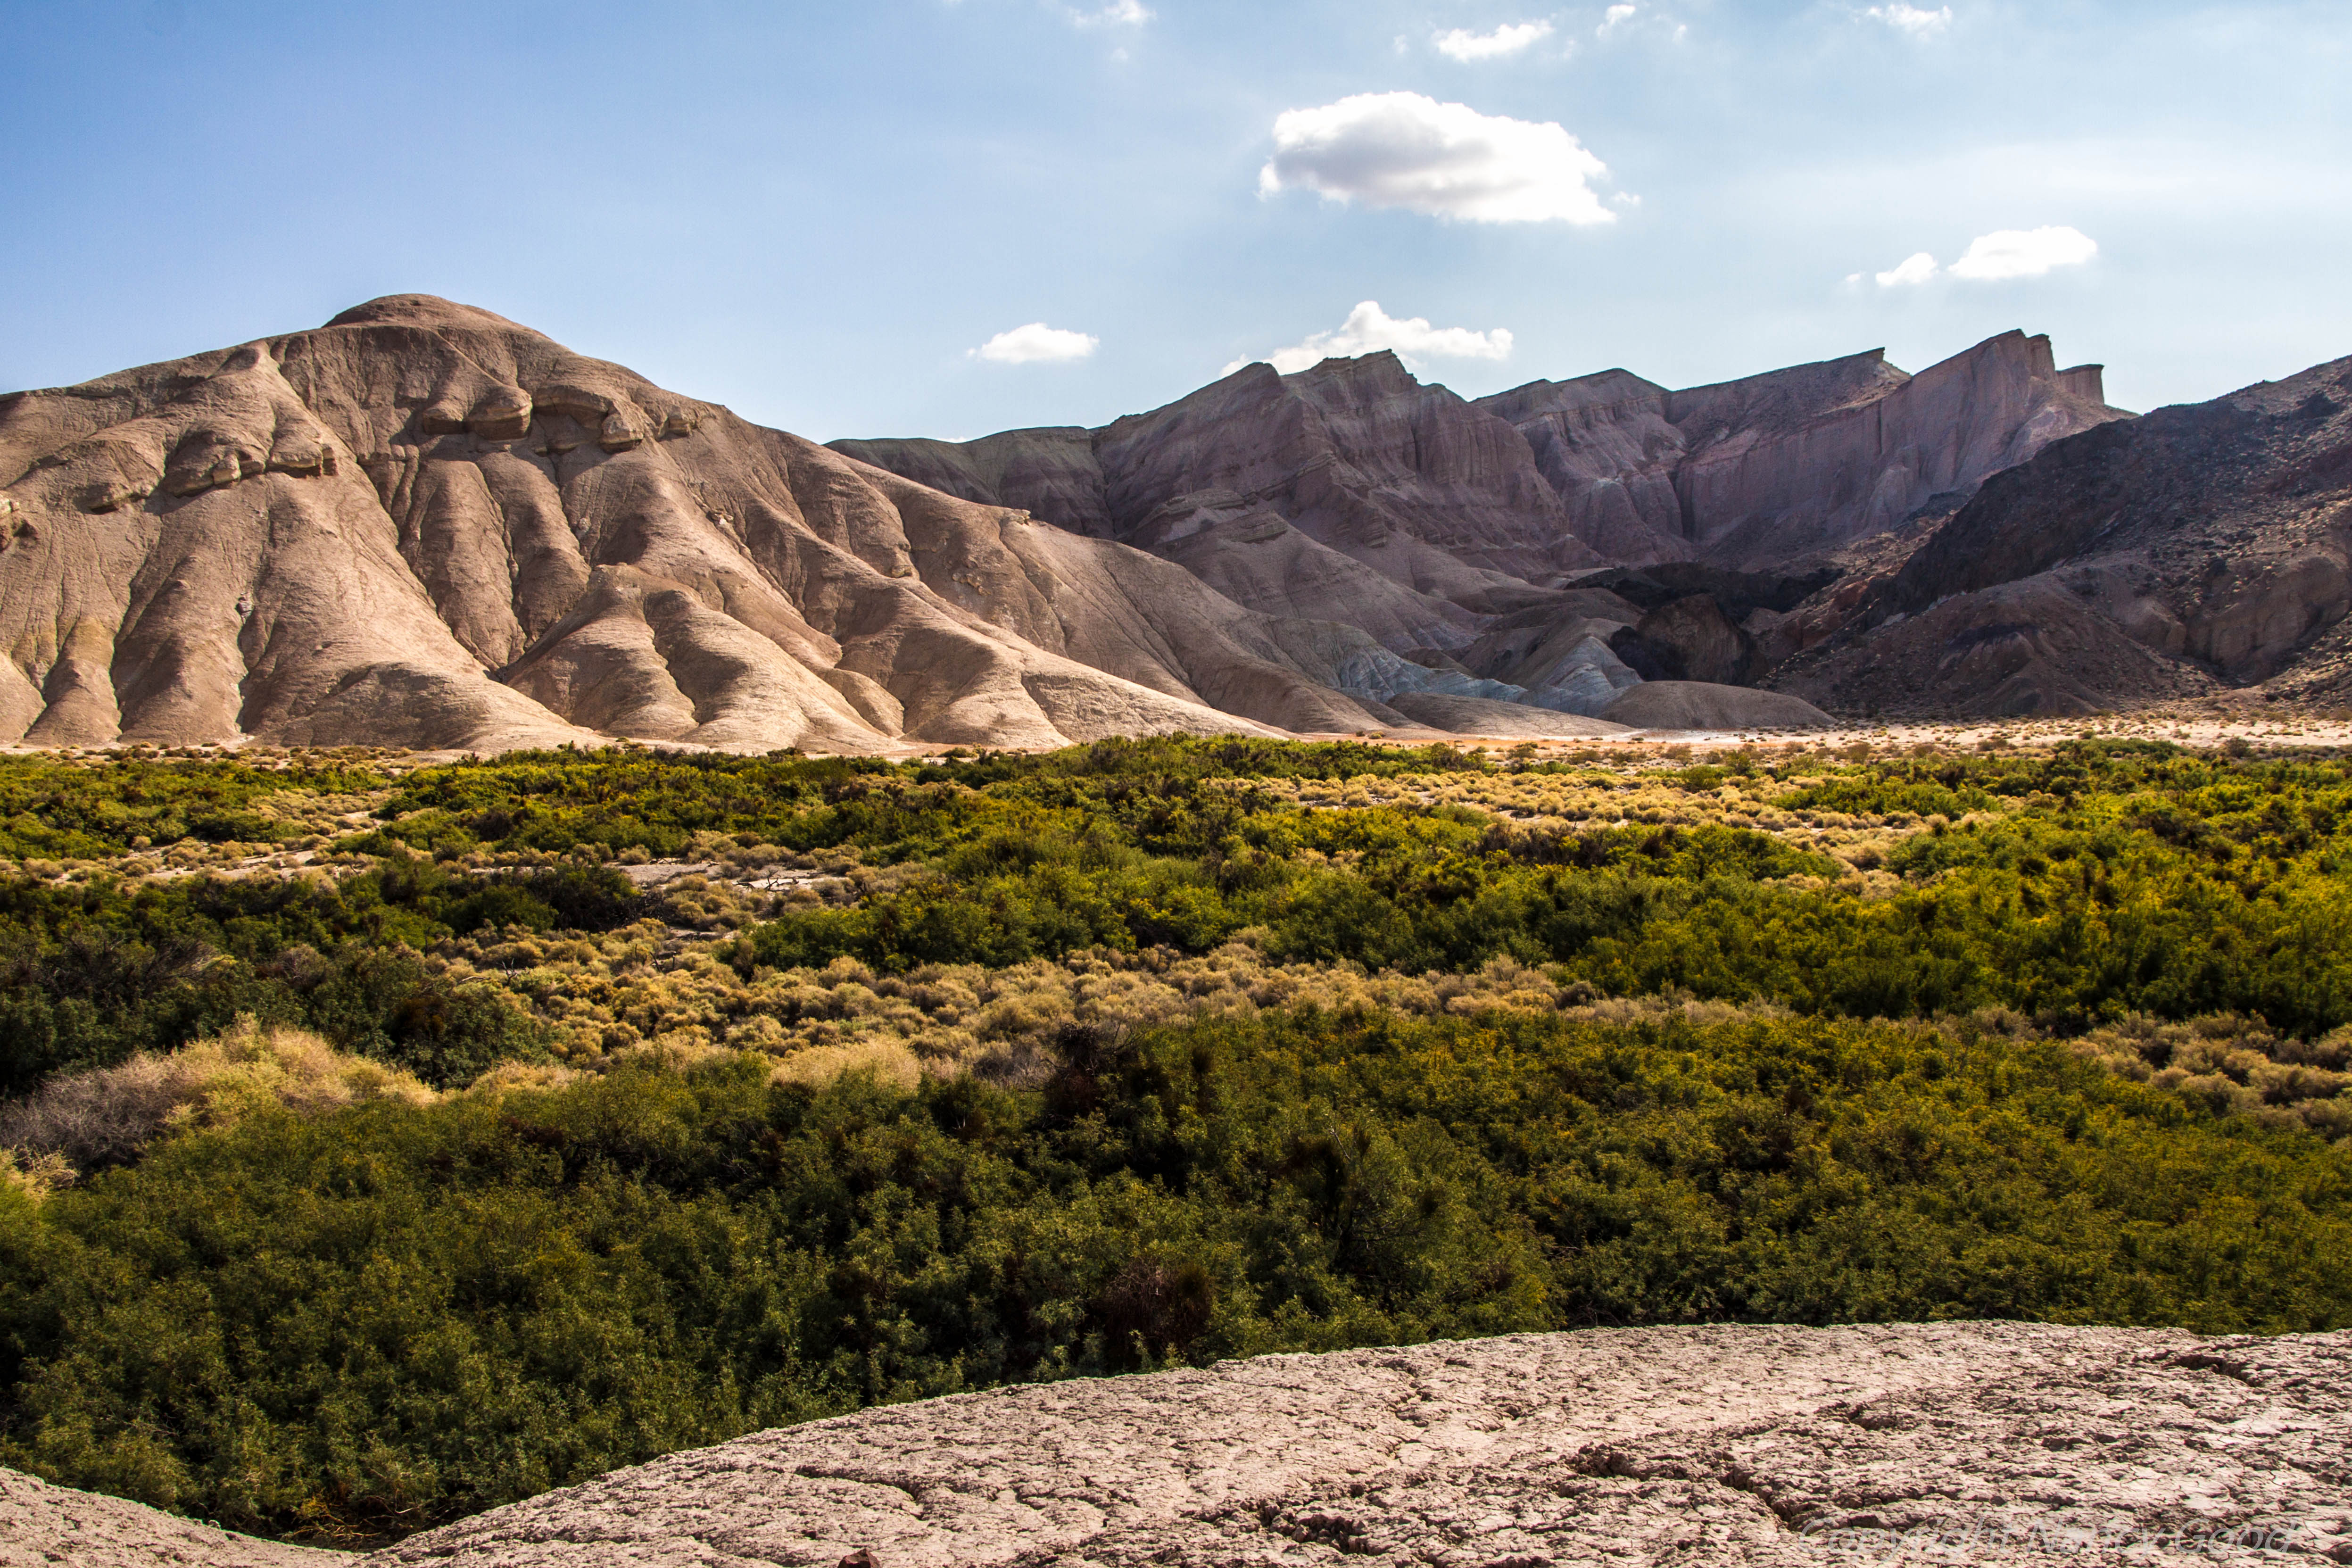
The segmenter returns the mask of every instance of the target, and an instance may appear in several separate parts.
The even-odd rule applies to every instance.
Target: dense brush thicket
[[[1046,1082],[1013,1092],[968,1076],[901,1091],[854,1074],[823,1089],[775,1084],[754,1057],[680,1072],[635,1067],[561,1089],[261,1118],[184,1136],[38,1206],[0,1192],[0,1373],[11,1391],[6,1463],[251,1527],[343,1535],[402,1531],[759,1426],[992,1383],[1231,1355],[1605,1323],[2008,1317],[2282,1331],[2352,1324],[2352,1164],[2306,1135],[2214,1118],[2042,1045],[1882,1024],[1759,1020],[1607,1026],[1515,1014],[1416,1022],[1310,1014],[1241,1025],[1202,1024],[1137,1042],[1073,1035]]]
[[[547,753],[404,772],[382,759],[310,757],[265,770],[201,761],[0,761],[0,838],[25,868],[0,885],[0,1118],[23,1147],[0,1179],[0,1463],[273,1532],[383,1536],[759,1426],[962,1387],[1231,1355],[1596,1323],[2011,1317],[2276,1331],[2352,1324],[2352,1139],[2351,903],[2352,763],[2079,744],[2045,756],[1731,756],[1698,766],[1483,760],[1456,752],[1174,740],[940,763]],[[770,894],[643,891],[612,864],[653,855],[846,871]],[[862,1072],[825,1010],[903,1013],[898,1072]],[[1047,970],[1095,1008],[1012,1019]],[[333,865],[264,872],[265,851],[297,842]],[[153,878],[167,843],[195,875]]]
[[[0,1094],[24,1092],[50,1072],[117,1063],[138,1050],[167,1049],[229,1026],[238,1016],[315,1028],[339,1044],[416,1072],[436,1084],[463,1084],[498,1061],[536,1054],[534,1032],[512,1006],[482,987],[451,984],[418,957],[417,947],[485,928],[610,930],[636,919],[648,905],[619,871],[584,865],[479,878],[456,876],[430,859],[404,855],[350,879],[194,878],[129,890],[106,881],[63,887],[23,879],[0,884]]]

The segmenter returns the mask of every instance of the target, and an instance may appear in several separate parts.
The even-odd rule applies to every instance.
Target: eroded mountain
[[[1897,529],[1939,496],[1960,495],[2059,438],[2128,416],[2104,403],[2101,366],[2058,368],[2048,340],[2010,331],[1912,377],[1874,352],[1709,386],[1673,392],[1622,370],[1523,386],[1475,403],[1415,379],[1391,353],[1328,361],[1290,376],[1254,364],[1169,406],[1100,427],[1009,431],[971,442],[846,439],[835,448],[972,501],[1018,508],[1076,531],[1124,541],[1179,563],[1238,603],[1274,616],[1340,618],[1418,664],[1518,689],[1515,700],[1614,718],[1611,704],[1643,680],[1752,687],[1794,647],[1759,636],[1829,581],[1845,574],[1843,549]],[[1755,700],[1718,697],[1699,706],[1753,724],[1772,722]]]
[[[1824,712],[2070,712],[2252,686],[2332,699],[2349,687],[2345,365],[2136,420],[2104,403],[2098,366],[2059,369],[2046,339],[2008,332],[1912,377],[1874,353],[1681,392],[1617,371],[1465,401],[1380,353],[1286,375],[1251,365],[1169,406],[1100,427],[1011,431],[978,441],[804,441],[661,387],[490,313],[418,295],[364,304],[320,327],[0,402],[0,738],[47,745],[237,741],[492,749],[612,736],[731,749],[877,752],[949,743],[1040,745],[1164,730],[1585,735],[1620,725],[1738,729],[1828,724]]]
[[[732,749],[871,752],[913,743],[1053,744],[1122,732],[1417,728],[1369,693],[1475,686],[1403,660],[1353,626],[1245,609],[1179,564],[1003,507],[963,500],[667,390],[490,313],[418,295],[373,300],[312,330],[0,402],[0,626],[12,656],[0,671],[0,732],[39,745],[237,741],[491,749],[616,735]]]
[[[1141,546],[1263,612],[1339,617],[1420,666],[1492,686],[1478,693],[1641,725],[1774,725],[1760,698],[1725,699],[1724,689],[1768,687],[1845,714],[1920,717],[2080,713],[2240,691],[2334,702],[2352,696],[2349,362],[2138,418],[2105,404],[2100,365],[2059,366],[2047,339],[2009,331],[1911,376],[1874,352],[1677,392],[1618,369],[1467,401],[1414,380],[1391,355],[1330,361],[1288,377],[1255,365],[1164,409],[1090,430],[1010,431],[972,443],[871,441],[835,446],[943,489]]]

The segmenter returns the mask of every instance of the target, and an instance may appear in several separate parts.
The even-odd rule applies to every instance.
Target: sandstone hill
[[[2295,1560],[2352,1563],[2352,1334],[2211,1340],[2172,1331],[1968,1323],[1828,1329],[1713,1327],[1610,1330],[1227,1363],[1204,1370],[1022,1387],[871,1410],[675,1456],[410,1538],[364,1563],[516,1568],[596,1563],[960,1568],[984,1564],[1327,1563],[1359,1556],[1395,1563],[1816,1563],[1826,1560],[2182,1563],[2294,1552]],[[362,1562],[231,1537],[132,1506],[9,1478],[0,1487],[0,1565],[68,1561],[91,1568],[297,1568]]]
[[[0,402],[0,738],[43,745],[266,741],[489,749],[614,736],[741,750],[887,751],[910,743],[1055,744],[1122,732],[1415,730],[1379,697],[1403,690],[1514,696],[1404,660],[1350,626],[1244,609],[1177,563],[993,505],[971,504],[661,388],[483,310],[410,295],[373,301],[309,331]]]

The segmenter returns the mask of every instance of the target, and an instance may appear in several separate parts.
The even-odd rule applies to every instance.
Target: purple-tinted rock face
[[[2104,404],[2099,366],[2056,369],[2047,337],[2004,333],[1913,377],[1885,363],[1883,350],[1709,386],[1671,393],[1619,370],[1565,383],[1536,383],[1478,402],[1522,433],[1584,539],[1601,552],[1636,564],[1688,558],[1744,570],[1779,570],[1899,522],[1932,495],[1971,488],[1994,472],[2026,459],[2054,439],[2124,416]]]
[[[1807,567],[1845,542],[1895,527],[1937,493],[1965,490],[2060,437],[2121,416],[2101,401],[2098,366],[2057,371],[2046,339],[2011,331],[1912,377],[1873,352],[1709,386],[1674,392],[1622,370],[1527,385],[1473,403],[1415,379],[1391,353],[1328,361],[1291,376],[1253,364],[1170,405],[1088,433],[1065,428],[1011,431],[961,446],[917,440],[838,442],[838,449],[970,500],[1018,508],[1076,531],[1108,534],[1175,559],[1252,607],[1275,615],[1342,618],[1399,650],[1464,647],[1491,617],[1548,603],[1575,573],[1597,565],[1696,562],[1752,572]]]

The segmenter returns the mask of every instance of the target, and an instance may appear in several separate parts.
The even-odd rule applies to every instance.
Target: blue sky
[[[1663,0],[1571,5],[1375,0],[867,0],[856,5],[350,4],[0,3],[7,243],[0,247],[0,387],[53,384],[308,324],[383,292],[436,292],[494,310],[687,393],[808,436],[973,435],[1023,424],[1096,423],[1174,399],[1242,359],[1398,342],[1423,374],[1470,395],[1615,365],[1684,385],[1880,345],[1913,370],[2011,325],[2053,333],[2062,363],[2105,361],[2111,398],[2130,407],[2200,399],[2352,351],[2352,5],[1950,1],[1934,5]]]

